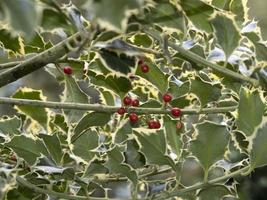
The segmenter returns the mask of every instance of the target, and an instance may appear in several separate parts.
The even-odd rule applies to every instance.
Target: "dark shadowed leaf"
[[[116,73],[120,73],[126,75],[133,72],[135,69],[136,62],[135,57],[129,56],[123,53],[116,53],[116,52],[104,49],[101,49],[99,52],[100,57],[103,64],[106,68]]]

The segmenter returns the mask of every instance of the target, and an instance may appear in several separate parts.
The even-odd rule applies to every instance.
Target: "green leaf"
[[[61,130],[66,133],[68,132],[68,125],[65,120],[64,116],[60,114],[56,114],[50,122],[51,123],[55,126],[58,127],[59,130]]]
[[[115,97],[113,93],[111,91],[103,89],[104,88],[99,88],[101,102],[106,105],[113,106],[115,106]]]
[[[256,56],[257,61],[262,62],[260,61],[266,62],[267,60],[267,46],[266,42],[264,42],[260,35],[261,35],[259,30],[257,29],[254,31],[244,32],[243,35],[245,35],[253,44],[255,46]]]
[[[236,121],[237,126],[239,130],[243,132],[246,136],[249,136],[253,134],[255,128],[261,123],[264,112],[265,105],[264,104],[261,99],[259,92],[255,90],[256,91],[251,91],[247,89],[243,88],[241,88],[239,96],[240,98],[238,107],[238,111]]]
[[[32,37],[34,33],[34,31],[38,24],[38,18],[39,18],[35,4],[35,1],[29,0],[11,0],[13,1],[7,0],[3,0],[2,2],[5,7],[5,9],[6,13],[9,18],[9,22],[11,26],[15,31],[23,33],[24,37],[28,38],[28,39]]]
[[[211,166],[217,161],[223,158],[227,145],[229,141],[229,134],[226,127],[225,126],[213,123],[214,122],[205,121],[204,123],[198,124],[196,125],[197,137],[193,140],[191,141],[190,145],[190,149],[192,152],[198,159],[202,165],[204,170],[206,174]]]
[[[36,161],[37,158],[41,156],[41,154],[45,155],[49,155],[46,148],[44,144],[41,140],[35,140],[31,138],[27,137],[23,135],[19,135],[21,136],[14,136],[11,140],[11,141],[5,144],[5,145],[13,150],[18,156],[19,157],[23,158],[25,161],[31,165],[33,165]]]
[[[134,185],[137,185],[138,179],[136,172],[128,165],[124,163],[125,159],[122,153],[123,152],[120,152],[118,147],[116,147],[111,150],[107,152],[108,158],[107,162],[105,163],[105,167],[107,167],[109,169],[110,173],[114,173],[123,175],[127,177]]]
[[[131,139],[130,138],[127,142],[127,148],[125,152],[124,150],[125,162],[126,163],[135,169],[141,168],[145,167],[146,163],[145,156],[141,153],[139,151],[139,147],[136,141],[137,140]]]
[[[74,129],[74,133],[71,141],[74,141],[81,136],[82,133],[83,135],[83,131],[87,130],[89,128],[94,126],[98,126],[102,127],[106,125],[110,120],[111,116],[111,114],[107,113],[102,113],[93,112],[86,114],[78,123]]]
[[[207,82],[203,80],[199,77],[196,77],[196,78],[192,80],[192,79],[190,80],[191,84],[191,93],[194,93],[198,98],[200,102],[202,107],[206,105],[207,103],[216,101],[220,98],[221,94],[221,85],[219,84],[214,84]]]
[[[163,28],[170,28],[178,30],[183,33],[185,30],[185,25],[186,27],[184,16],[181,10],[180,10],[175,6],[169,2],[167,1],[162,0],[158,0],[152,8],[150,8],[150,12],[145,15],[145,19],[149,21],[151,25],[152,24],[156,24]]]
[[[19,37],[16,37],[12,36],[10,32],[7,32],[9,31],[5,29],[1,29],[0,32],[0,43],[2,43],[5,48],[13,51],[14,53],[21,54],[23,53],[23,48],[24,48],[23,44],[23,40]]]
[[[209,24],[209,19],[211,16],[214,10],[215,9],[211,6],[207,4],[202,1],[198,0],[182,0],[181,3],[181,5],[186,14],[186,15],[192,22],[196,28],[203,30],[209,33],[210,32],[212,32],[212,28],[210,22]]]
[[[91,71],[90,72],[90,82],[95,85],[111,90],[116,94],[120,96],[121,100],[132,88],[132,87],[131,83],[129,79],[125,77],[119,77],[115,75],[111,74],[105,76],[101,74],[97,74]]]
[[[213,5],[218,8],[225,10],[229,10],[229,5],[231,2],[231,0],[212,0],[212,5]]]
[[[137,68],[136,75],[137,75],[145,79],[150,82],[157,87],[162,94],[163,94],[167,91],[168,87],[168,76],[163,73],[160,68],[153,63],[148,61],[146,61],[146,63],[149,67],[149,71],[148,73],[144,73],[142,72],[140,67]]]
[[[171,93],[174,99],[177,98],[181,97],[182,96],[187,95],[190,89],[190,83],[189,81],[182,83],[179,85],[176,83],[172,81],[170,81],[169,84],[169,88],[168,92]]]
[[[55,133],[52,135],[40,134],[40,136],[43,140],[47,149],[49,152],[51,156],[58,166],[60,165],[62,157],[63,157],[63,152],[61,146],[60,141],[57,134]]]
[[[226,59],[228,59],[233,52],[239,45],[239,44],[241,37],[240,32],[238,29],[232,16],[224,14],[217,12],[215,16],[211,19],[212,26],[213,26],[216,38],[218,43],[221,47],[226,55]]]
[[[68,21],[67,23],[66,19],[65,15],[64,15],[57,11],[52,9],[44,9],[43,12],[42,20],[41,25],[44,30],[52,30],[58,27],[62,27],[67,28],[68,26]]]
[[[129,121],[130,120],[123,120],[125,121],[121,122],[121,125],[117,130],[114,137],[114,143],[119,144],[125,142],[127,139],[128,141],[129,135],[133,134],[132,133],[132,126]]]
[[[88,162],[93,158],[95,154],[92,150],[98,147],[98,141],[99,137],[97,132],[89,129],[83,132],[83,134],[73,142],[73,147],[72,152],[77,156]]]
[[[182,145],[181,136],[178,129],[176,127],[177,120],[173,120],[168,116],[166,115],[164,118],[164,126],[166,133],[167,142],[170,146],[173,152],[179,157],[181,152]]]
[[[256,167],[261,167],[267,165],[267,157],[266,153],[267,149],[267,118],[266,116],[263,120],[263,121],[256,129],[252,137],[253,137],[250,148],[250,163],[251,169],[258,168]]]
[[[133,72],[135,69],[136,62],[135,57],[126,55],[125,53],[119,53],[112,51],[104,49],[102,49],[97,53],[99,53],[101,60],[103,64],[107,69],[115,72],[116,73],[122,73],[120,74],[126,75]]]
[[[125,30],[126,28],[127,20],[129,16],[130,11],[134,9],[138,9],[142,5],[143,1],[131,0],[122,0],[106,1],[100,0],[102,1],[96,0],[90,0],[91,4],[88,5],[88,6],[96,19],[101,23],[99,24],[105,27],[105,28],[115,30],[120,32]],[[103,12],[103,8],[108,8],[107,12]]]
[[[140,129],[140,132],[138,129],[138,132],[134,131],[134,134],[140,147],[140,150],[145,156],[148,164],[164,165],[168,165],[172,167],[174,170],[176,169],[173,160],[169,157],[167,155],[167,150],[165,134],[164,134],[163,130],[154,131],[148,130]]]
[[[19,130],[21,126],[21,120],[17,117],[15,116],[11,118],[1,118],[0,121],[0,132],[6,135],[10,135],[11,136],[15,134],[20,134],[20,131]]]
[[[63,99],[63,102],[76,103],[88,103],[88,96],[82,91],[74,78],[70,76],[65,76],[65,87]],[[78,121],[82,116],[85,112],[86,111],[74,110],[66,110],[65,108],[64,112],[66,116],[68,122],[74,123]]]
[[[199,199],[201,200],[205,200],[210,198],[211,196],[213,200],[221,200],[223,196],[227,195],[231,193],[227,187],[223,185],[213,185],[215,186],[211,186],[207,188],[201,190],[198,195],[199,195]]]
[[[248,0],[232,0],[230,6],[230,11],[235,15],[235,19],[240,27],[241,26],[242,26],[244,22],[246,22],[248,19],[248,10],[249,10],[247,6],[248,6],[247,4]]]
[[[181,183],[185,186],[191,186],[197,183],[199,183],[203,181],[204,174],[203,169],[199,162],[193,157],[190,157],[186,158],[182,165],[181,174]]]
[[[34,120],[38,122],[43,128],[47,130],[48,128],[48,123],[50,118],[49,114],[50,116],[49,110],[46,108],[31,106],[25,105],[27,106],[15,106],[16,110],[17,110],[22,113]],[[38,90],[34,90],[29,88],[19,88],[12,97],[15,98],[25,99],[36,100],[40,100],[45,101],[46,99],[47,98],[43,96],[42,91]]]
[[[136,45],[146,47],[144,48],[149,48],[152,44],[152,40],[148,35],[139,33],[135,35],[134,36],[133,43]]]

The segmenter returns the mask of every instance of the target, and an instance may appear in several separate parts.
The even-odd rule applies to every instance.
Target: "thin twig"
[[[111,106],[95,104],[91,104],[71,103],[56,102],[48,101],[33,100],[25,99],[20,99],[14,98],[0,97],[0,104],[19,105],[27,105],[31,106],[42,107],[58,109],[66,109],[83,110],[99,112],[106,113],[115,113],[121,107],[115,106]],[[181,109],[183,115],[205,114],[224,113],[230,112],[235,110],[238,106],[231,106],[227,107],[209,108],[198,109],[200,108],[194,109]],[[134,112],[138,114],[170,114],[170,109],[155,108],[129,107],[131,108],[126,108],[127,112]]]
[[[181,195],[190,192],[200,189],[202,189],[222,181],[224,181],[230,178],[232,178],[242,174],[250,169],[250,166],[246,166],[236,171],[217,178],[211,180],[206,183],[200,183],[186,188],[173,191],[167,194],[165,193],[167,192],[163,192],[157,195],[156,200],[164,200],[168,198]],[[69,195],[64,193],[55,192],[55,191],[48,190],[38,187],[35,185],[27,181],[23,178],[17,175],[16,179],[18,183],[22,185],[35,191],[35,192],[49,195],[54,196],[59,198],[75,200],[84,200],[88,199],[88,197],[80,196]],[[89,198],[92,200],[103,200],[103,198],[91,197]],[[114,200],[127,200],[125,199],[111,199]]]
[[[249,77],[243,76],[243,75],[222,67],[214,63],[212,63],[208,61],[196,54],[190,51],[185,49],[180,45],[178,45],[173,42],[169,41],[168,43],[170,47],[177,51],[183,56],[189,60],[194,62],[201,66],[208,67],[214,70],[227,76],[237,80],[242,81],[248,82],[254,85],[254,86],[258,86],[259,85],[259,81],[255,79]],[[161,41],[161,38],[159,33],[158,32],[158,31],[153,30],[143,29],[143,31],[155,39],[159,41]]]
[[[50,63],[54,63],[54,62],[62,57],[67,53],[71,51],[75,51],[83,45],[86,40],[90,37],[90,34],[86,31],[80,31],[66,39],[54,46],[48,49],[43,52],[36,55],[24,61],[12,68],[0,73],[0,87],[4,86],[21,78],[41,68]],[[70,45],[71,43],[75,46]]]

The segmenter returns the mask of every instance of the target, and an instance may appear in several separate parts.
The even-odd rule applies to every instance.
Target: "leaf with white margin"
[[[162,165],[168,165],[172,167],[172,168],[176,170],[175,164],[174,163],[172,159],[168,156],[167,155],[167,151],[166,138],[163,130],[156,130],[158,131],[152,130],[141,129],[137,131],[134,131],[134,134],[140,147],[140,151],[145,155],[147,162],[147,163],[151,164]]]

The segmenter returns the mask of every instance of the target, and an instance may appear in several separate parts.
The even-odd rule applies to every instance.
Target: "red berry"
[[[138,65],[140,65],[144,64],[144,59],[142,58],[138,61]]]
[[[182,129],[183,127],[183,123],[179,121],[178,123],[177,121],[176,128],[178,129]]]
[[[122,107],[118,109],[117,112],[118,114],[122,115],[126,113],[126,109],[123,107]]]
[[[145,73],[149,72],[149,66],[145,64],[142,64],[141,66],[141,70],[144,74]]]
[[[151,120],[148,122],[148,127],[151,129],[158,129],[162,126],[161,125],[159,121]]]
[[[66,66],[66,68],[65,66],[63,70],[65,74],[70,75],[72,74],[72,68],[70,66]]]
[[[172,108],[171,110],[171,114],[175,117],[179,117],[181,114],[181,109],[177,108]]]
[[[134,99],[133,101],[132,99],[132,106],[137,107],[139,106],[139,100],[138,99]]]
[[[136,113],[130,113],[129,116],[129,118],[132,123],[136,123],[138,120],[139,119]]]
[[[151,129],[155,129],[156,123],[155,122],[157,121],[151,120],[148,122],[148,127]]]
[[[155,128],[158,129],[162,126],[161,125],[159,121],[155,121]]]
[[[126,96],[125,98],[124,96],[123,103],[126,105],[130,105],[132,103],[132,99],[128,96]]]
[[[172,95],[169,93],[167,93],[163,95],[163,101],[166,103],[170,102],[172,99]]]

